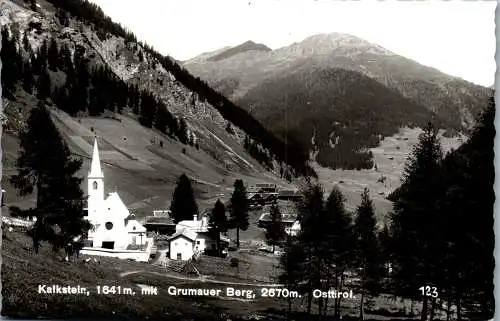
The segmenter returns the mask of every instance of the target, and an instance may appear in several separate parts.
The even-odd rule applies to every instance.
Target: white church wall
[[[96,256],[113,257],[123,259],[132,259],[141,262],[148,262],[150,257],[150,253],[146,251],[130,250],[123,250],[121,251],[105,249],[97,248],[87,248],[89,247],[81,249],[79,253],[83,255]]]

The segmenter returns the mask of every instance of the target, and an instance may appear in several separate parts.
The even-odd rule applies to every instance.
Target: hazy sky
[[[119,22],[134,32],[139,39],[145,41],[163,54],[167,54],[179,60],[186,60],[195,56],[227,46],[234,46],[249,40],[264,44],[273,49],[288,45],[318,33],[345,32],[378,44],[394,52],[450,74],[484,86],[493,85],[496,66],[494,58],[496,48],[495,31],[495,10],[497,2],[493,0],[474,1],[460,0],[388,0],[384,1],[370,0],[162,0],[90,0],[102,8],[114,21]]]

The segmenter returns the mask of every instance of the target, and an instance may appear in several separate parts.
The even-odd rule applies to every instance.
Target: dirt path
[[[167,278],[180,280],[185,281],[197,282],[206,283],[211,283],[228,285],[245,286],[270,287],[281,287],[284,285],[278,284],[260,284],[239,282],[235,282],[225,281],[210,279],[206,276],[201,276],[197,278],[188,277],[173,275],[167,272],[163,273],[151,271],[139,270],[135,271],[129,271],[121,273],[119,277],[124,277],[130,275],[138,273],[145,273],[162,276]]]

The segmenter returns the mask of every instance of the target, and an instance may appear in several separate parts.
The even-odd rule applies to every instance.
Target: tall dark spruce
[[[394,277],[397,294],[406,297],[423,299],[421,319],[426,321],[429,311],[429,297],[425,291],[422,295],[419,289],[428,286],[432,288],[437,287],[438,255],[441,244],[442,234],[437,223],[439,217],[437,196],[442,189],[439,177],[442,153],[436,130],[433,125],[429,123],[420,136],[409,157],[405,166],[402,185],[397,192],[393,194],[394,206],[394,212],[391,216],[392,220],[394,265]]]
[[[175,223],[184,220],[192,220],[194,216],[198,216],[198,207],[195,200],[194,196],[194,192],[189,179],[185,174],[182,174],[177,182],[177,185],[173,193],[172,198],[170,209]]]
[[[90,227],[88,221],[84,220],[84,197],[80,186],[82,179],[76,176],[82,165],[81,160],[72,158],[70,151],[51,119],[50,113],[41,100],[37,107],[32,109],[25,129],[20,135],[20,153],[16,163],[18,173],[9,179],[21,196],[28,195],[36,191],[36,207],[28,209],[21,209],[17,207],[11,208],[13,214],[22,217],[36,217],[35,222],[29,233],[32,238],[35,252],[39,249],[41,241],[49,241],[55,250],[66,247],[87,232]]]
[[[239,249],[240,243],[240,230],[246,231],[249,226],[248,216],[249,204],[247,196],[246,188],[243,181],[241,179],[237,179],[234,184],[234,189],[230,201],[230,228],[236,229],[236,244]]]

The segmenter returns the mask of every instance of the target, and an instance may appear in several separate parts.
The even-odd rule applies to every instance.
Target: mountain
[[[304,156],[285,159],[281,154],[294,153],[277,138],[246,112],[215,92],[207,85],[184,70],[172,59],[160,55],[149,46],[137,41],[134,35],[113,22],[96,6],[85,1],[38,1],[35,7],[21,1],[3,1],[0,19],[2,30],[2,93],[4,97],[4,114],[6,121],[2,137],[4,178],[3,187],[7,192],[8,205],[30,206],[34,200],[28,197],[19,197],[7,179],[16,171],[15,162],[19,149],[18,134],[23,127],[30,110],[42,100],[47,101],[56,124],[74,154],[84,160],[81,176],[86,177],[93,136],[98,135],[108,188],[119,190],[125,202],[140,216],[149,214],[153,209],[168,208],[170,198],[178,177],[184,172],[192,179],[196,195],[202,209],[211,207],[217,198],[228,199],[234,179],[241,178],[250,185],[260,182],[271,182],[283,186],[290,186],[283,176],[291,180],[293,175],[299,175],[306,165]],[[82,187],[86,190],[85,180]]]
[[[284,138],[284,125],[290,137],[300,141],[307,148],[318,153],[320,164],[332,167],[355,168],[362,162],[364,168],[371,166],[363,149],[376,147],[382,137],[394,135],[401,126],[419,126],[428,121],[434,121],[449,134],[469,131],[475,118],[487,104],[487,98],[493,94],[491,90],[445,74],[433,68],[425,66],[357,37],[339,33],[316,35],[294,44],[271,51],[245,51],[218,61],[203,59],[185,61],[184,67],[208,82],[239,105],[246,108],[269,128]],[[338,136],[337,144],[331,144],[329,137]],[[366,118],[366,112],[377,117]],[[289,119],[285,126],[284,119]]]

